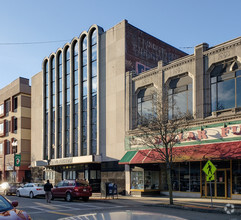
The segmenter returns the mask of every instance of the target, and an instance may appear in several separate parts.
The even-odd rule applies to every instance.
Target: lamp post
[[[14,140],[12,143],[12,150],[14,155],[14,159],[13,170],[14,182],[16,182],[16,177],[15,162],[15,155],[17,152],[17,140]]]

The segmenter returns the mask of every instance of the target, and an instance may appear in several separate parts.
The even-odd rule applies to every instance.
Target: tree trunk
[[[172,188],[171,173],[171,169],[169,164],[167,164],[167,182],[169,194],[169,204],[172,205],[173,205],[173,192]]]

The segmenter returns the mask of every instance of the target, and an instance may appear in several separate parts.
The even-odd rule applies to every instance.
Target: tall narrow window
[[[66,51],[65,56],[65,71],[66,69],[65,76],[65,157],[69,157],[70,155],[70,54],[69,47]]]
[[[186,75],[182,77],[173,79],[170,81],[168,93],[169,119],[170,117],[170,119],[181,114],[188,114],[192,115],[193,114],[192,103],[193,95],[192,81],[191,77],[190,77]]]
[[[62,53],[60,52],[58,56],[58,110],[58,143],[57,154],[57,158],[62,158]]]
[[[92,34],[91,41],[91,152],[92,154],[96,154],[97,146],[97,33],[95,29]]]
[[[51,63],[51,105],[52,103],[51,110],[51,142],[51,147],[50,145],[51,151],[51,157],[52,159],[55,158],[55,153],[54,149],[55,143],[55,104],[56,106],[55,99],[55,59],[53,56]]]
[[[82,115],[81,113],[82,117],[82,155],[87,155],[87,37],[85,36],[82,42],[81,48],[82,66],[81,70],[82,74]]]
[[[74,118],[73,124],[74,130],[74,145],[73,156],[78,156],[78,99],[79,97],[78,92],[79,94],[78,85],[78,79],[79,81],[78,72],[78,43],[76,42],[74,46],[74,110],[73,114]]]
[[[44,158],[47,159],[48,159],[48,114],[49,110],[48,99],[48,84],[49,86],[48,81],[48,62],[46,62],[45,65],[45,136],[44,153]]]

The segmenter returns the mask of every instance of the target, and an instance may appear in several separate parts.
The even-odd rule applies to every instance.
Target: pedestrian
[[[51,203],[51,196],[52,198],[51,192],[51,188],[53,188],[53,186],[49,181],[48,179],[47,182],[44,186],[45,195],[47,203]]]

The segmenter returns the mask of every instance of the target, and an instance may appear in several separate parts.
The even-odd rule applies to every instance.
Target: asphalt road
[[[67,202],[62,199],[56,199],[50,203],[46,203],[45,198],[36,198],[32,199],[28,198],[12,196],[7,196],[11,201],[16,200],[19,202],[18,209],[21,209],[25,211],[31,216],[33,220],[48,220],[63,219],[67,220],[80,219],[112,220],[110,219],[121,220],[126,220],[124,219],[133,220],[137,219],[140,220],[150,220],[165,219],[186,220],[188,219],[193,220],[211,220],[215,219],[222,220],[236,220],[241,219],[241,216],[232,216],[224,214],[209,213],[205,213],[186,210],[181,209],[167,208],[162,207],[153,205],[149,205],[153,202],[151,200],[147,201],[139,200],[138,198],[134,199],[126,199],[123,197],[120,199],[109,199],[105,200],[95,199],[91,199],[87,202],[83,202],[82,200],[76,200],[72,202]]]

